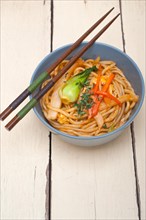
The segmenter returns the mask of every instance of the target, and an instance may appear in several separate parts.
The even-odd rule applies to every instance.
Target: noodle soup
[[[44,125],[52,132],[60,137],[63,141],[80,146],[86,147],[101,145],[113,140],[121,134],[125,128],[127,128],[134,119],[140,110],[144,99],[145,89],[143,77],[136,63],[127,55],[117,48],[103,43],[94,43],[94,45],[85,52],[83,56],[54,86],[34,108],[34,112],[42,123]],[[32,76],[31,83],[57,59],[72,45],[65,45],[48,54],[40,63],[35,70]],[[52,77],[57,74],[60,69],[87,43],[84,42],[60,65],[51,74]],[[71,87],[73,82],[75,87]],[[48,82],[46,81],[42,86]],[[35,91],[38,92],[40,88]],[[76,79],[78,82],[75,83]]]

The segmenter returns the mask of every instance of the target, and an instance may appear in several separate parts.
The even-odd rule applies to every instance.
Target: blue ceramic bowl
[[[37,116],[42,123],[51,131],[56,134],[62,139],[66,142],[77,145],[82,146],[95,146],[103,144],[108,142],[114,139],[121,134],[121,133],[134,119],[140,110],[141,107],[144,99],[144,81],[141,72],[135,62],[127,55],[120,50],[112,46],[106,44],[100,43],[94,43],[94,44],[82,57],[85,59],[93,58],[94,60],[97,56],[101,56],[101,60],[111,60],[115,62],[116,62],[117,66],[123,71],[125,75],[132,85],[136,93],[139,97],[139,101],[138,102],[134,108],[130,117],[128,121],[123,125],[119,128],[107,134],[101,135],[103,136],[83,137],[73,136],[60,131],[51,126],[47,121],[44,116],[41,110],[41,108],[39,104],[34,108],[34,111]],[[66,45],[56,50],[55,50],[44,58],[37,67],[33,74],[31,79],[31,83],[38,77],[40,73],[46,70],[64,51],[68,49],[71,45]],[[68,59],[85,45],[88,42],[83,42],[68,58]]]

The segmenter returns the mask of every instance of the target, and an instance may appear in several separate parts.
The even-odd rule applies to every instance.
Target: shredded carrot
[[[120,106],[123,104],[115,97],[109,93],[107,92],[101,91],[97,91],[96,94],[105,96],[113,100]]]
[[[98,92],[96,91],[93,97],[94,104],[93,105],[88,111],[88,117],[89,119],[95,116],[96,115],[97,115],[101,101],[103,100],[103,96],[104,95],[100,94],[99,98],[96,93]],[[108,79],[106,83],[102,88],[102,92],[106,92],[108,90],[109,86],[114,78],[115,76],[112,72]],[[98,90],[99,83],[98,80],[99,80],[101,79],[98,79],[97,80],[97,83],[95,84],[98,86],[96,86]]]
[[[102,91],[105,92],[108,90],[109,86],[114,78],[116,76],[112,73],[111,73],[105,85],[103,86]]]
[[[93,91],[95,94],[97,90],[98,92],[99,87],[99,83],[102,75],[102,68],[100,64],[98,71],[98,74],[96,83],[93,89]]]

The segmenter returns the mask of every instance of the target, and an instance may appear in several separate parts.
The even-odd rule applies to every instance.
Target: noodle
[[[117,67],[115,62],[111,61],[101,61],[99,57],[94,60],[92,59],[84,60],[80,58],[65,74],[64,78],[62,80],[63,83],[86,69],[91,68],[96,65],[97,71],[92,71],[87,80],[89,85],[83,85],[80,92],[79,96],[76,102],[72,103],[66,103],[62,102],[61,107],[56,105],[52,107],[51,103],[53,96],[54,88],[60,89],[62,85],[57,84],[43,96],[40,102],[41,106],[43,112],[45,117],[52,126],[61,131],[72,135],[79,136],[96,136],[105,134],[114,130],[123,125],[127,121],[130,116],[132,110],[138,101],[138,97],[135,93],[130,83],[126,78],[121,70]],[[97,114],[91,117],[89,115],[89,111],[94,108],[95,102],[94,103],[95,96],[98,97],[99,107]],[[79,103],[83,102],[83,97],[88,98],[92,100],[90,106],[82,111],[83,108],[79,109]],[[68,62],[68,60],[64,60],[51,74],[51,77],[54,77]],[[99,95],[93,94],[93,90],[95,86],[99,74],[98,70],[101,68],[101,76],[98,88]],[[107,89],[105,95],[100,95],[111,74],[114,74],[114,77]],[[51,111],[56,113],[56,119],[51,119],[50,115]],[[41,85],[44,87],[48,81],[48,80]]]

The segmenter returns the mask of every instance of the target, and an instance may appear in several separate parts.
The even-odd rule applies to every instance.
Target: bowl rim
[[[139,68],[135,61],[128,55],[124,52],[118,48],[114,46],[104,43],[98,42],[96,42],[92,45],[97,45],[107,47],[110,49],[115,50],[120,53],[128,59],[129,59],[134,66],[136,68],[141,81],[142,87],[142,94],[140,102],[138,107],[133,115],[120,127],[109,133],[97,136],[77,136],[71,135],[56,129],[47,122],[46,119],[41,117],[37,111],[35,106],[33,109],[36,115],[44,125],[50,129],[50,130],[56,134],[63,136],[67,138],[75,139],[80,140],[92,140],[106,138],[123,131],[126,128],[131,124],[136,116],[140,110],[142,106],[144,100],[145,90],[145,86],[143,76],[140,69]],[[73,44],[71,43],[64,45],[54,50],[44,57],[37,66],[32,75],[30,82],[30,84],[32,83],[37,72],[40,67],[43,63],[49,59],[49,57],[61,50],[69,47]],[[84,45],[88,43],[87,41],[83,41],[80,45],[80,46]],[[31,95],[30,98],[32,97]]]

